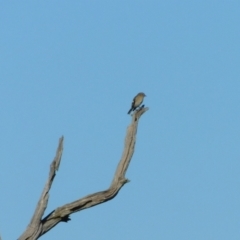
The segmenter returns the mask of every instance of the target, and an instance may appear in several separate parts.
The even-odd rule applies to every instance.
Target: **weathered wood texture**
[[[133,155],[135,146],[138,122],[142,114],[149,109],[142,107],[132,115],[132,123],[128,126],[125,140],[125,144],[122,156],[118,165],[112,182],[109,188],[106,190],[94,193],[86,196],[73,202],[69,203],[57,208],[50,213],[44,218],[43,215],[48,204],[49,192],[57,171],[59,167],[63,150],[63,136],[59,140],[59,144],[57,150],[56,155],[50,167],[50,171],[49,176],[43,191],[37,205],[36,209],[30,222],[27,228],[23,234],[17,239],[22,240],[34,240],[39,238],[59,223],[62,222],[67,222],[70,220],[69,216],[74,213],[97,205],[108,201],[112,199],[117,195],[119,191],[129,180],[125,178],[125,175]]]

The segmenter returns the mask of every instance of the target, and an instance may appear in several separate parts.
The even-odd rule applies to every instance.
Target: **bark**
[[[114,198],[125,184],[129,182],[129,181],[125,176],[127,170],[134,152],[134,148],[135,146],[138,122],[142,114],[146,112],[149,109],[142,107],[132,115],[132,119],[131,123],[128,127],[125,139],[125,143],[123,153],[118,165],[111,184],[109,188],[106,190],[94,193],[72,202],[59,207],[54,210],[44,217],[43,216],[47,206],[49,197],[49,192],[57,171],[60,165],[63,148],[63,142],[64,138],[62,136],[59,140],[58,149],[57,147],[56,155],[51,164],[49,176],[40,198],[37,205],[36,209],[28,226],[24,233],[17,239],[22,240],[33,240],[37,239],[46,233],[59,223],[62,222],[67,222],[72,219],[70,219],[70,215],[74,213],[97,205],[108,201]]]

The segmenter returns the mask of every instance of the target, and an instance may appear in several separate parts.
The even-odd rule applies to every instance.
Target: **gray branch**
[[[59,140],[59,144],[57,150],[56,155],[50,167],[50,171],[48,179],[41,196],[38,202],[37,206],[30,223],[25,231],[18,239],[21,240],[33,240],[37,239],[43,235],[50,230],[60,222],[68,222],[70,219],[70,215],[74,213],[97,205],[108,201],[112,199],[117,195],[120,190],[129,180],[125,178],[125,175],[133,155],[135,146],[138,122],[142,114],[146,112],[149,109],[142,107],[132,115],[132,123],[128,126],[125,140],[125,144],[122,156],[118,165],[112,182],[109,188],[106,190],[94,193],[86,196],[80,199],[57,208],[43,218],[44,213],[48,204],[49,192],[55,176],[60,164],[63,148],[63,136]]]

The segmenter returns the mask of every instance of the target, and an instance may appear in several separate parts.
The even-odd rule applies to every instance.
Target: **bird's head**
[[[144,97],[146,97],[146,95],[142,92],[141,92],[138,94]]]

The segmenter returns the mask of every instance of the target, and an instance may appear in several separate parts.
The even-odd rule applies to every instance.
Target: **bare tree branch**
[[[19,240],[33,240],[37,239],[55,226],[60,222],[67,222],[70,220],[69,216],[74,213],[97,205],[108,201],[112,199],[117,195],[120,190],[129,180],[125,178],[125,175],[133,155],[136,138],[138,122],[142,114],[149,109],[142,107],[132,115],[132,121],[127,130],[124,149],[121,160],[118,165],[112,182],[109,188],[106,190],[94,193],[86,196],[80,199],[57,208],[50,213],[42,219],[42,217],[47,206],[49,194],[48,194],[57,171],[60,164],[63,148],[63,137],[60,138],[58,148],[54,159],[51,165],[49,177],[38,203],[34,214],[29,225],[24,233],[20,236]]]
[[[29,225],[27,229],[19,239],[35,239],[39,238],[42,234],[41,235],[42,229],[42,225],[41,220],[48,204],[49,192],[57,171],[59,167],[61,159],[63,148],[63,142],[64,138],[62,136],[59,140],[59,144],[57,150],[56,155],[50,167],[50,169],[49,176],[39,200],[33,216]]]

